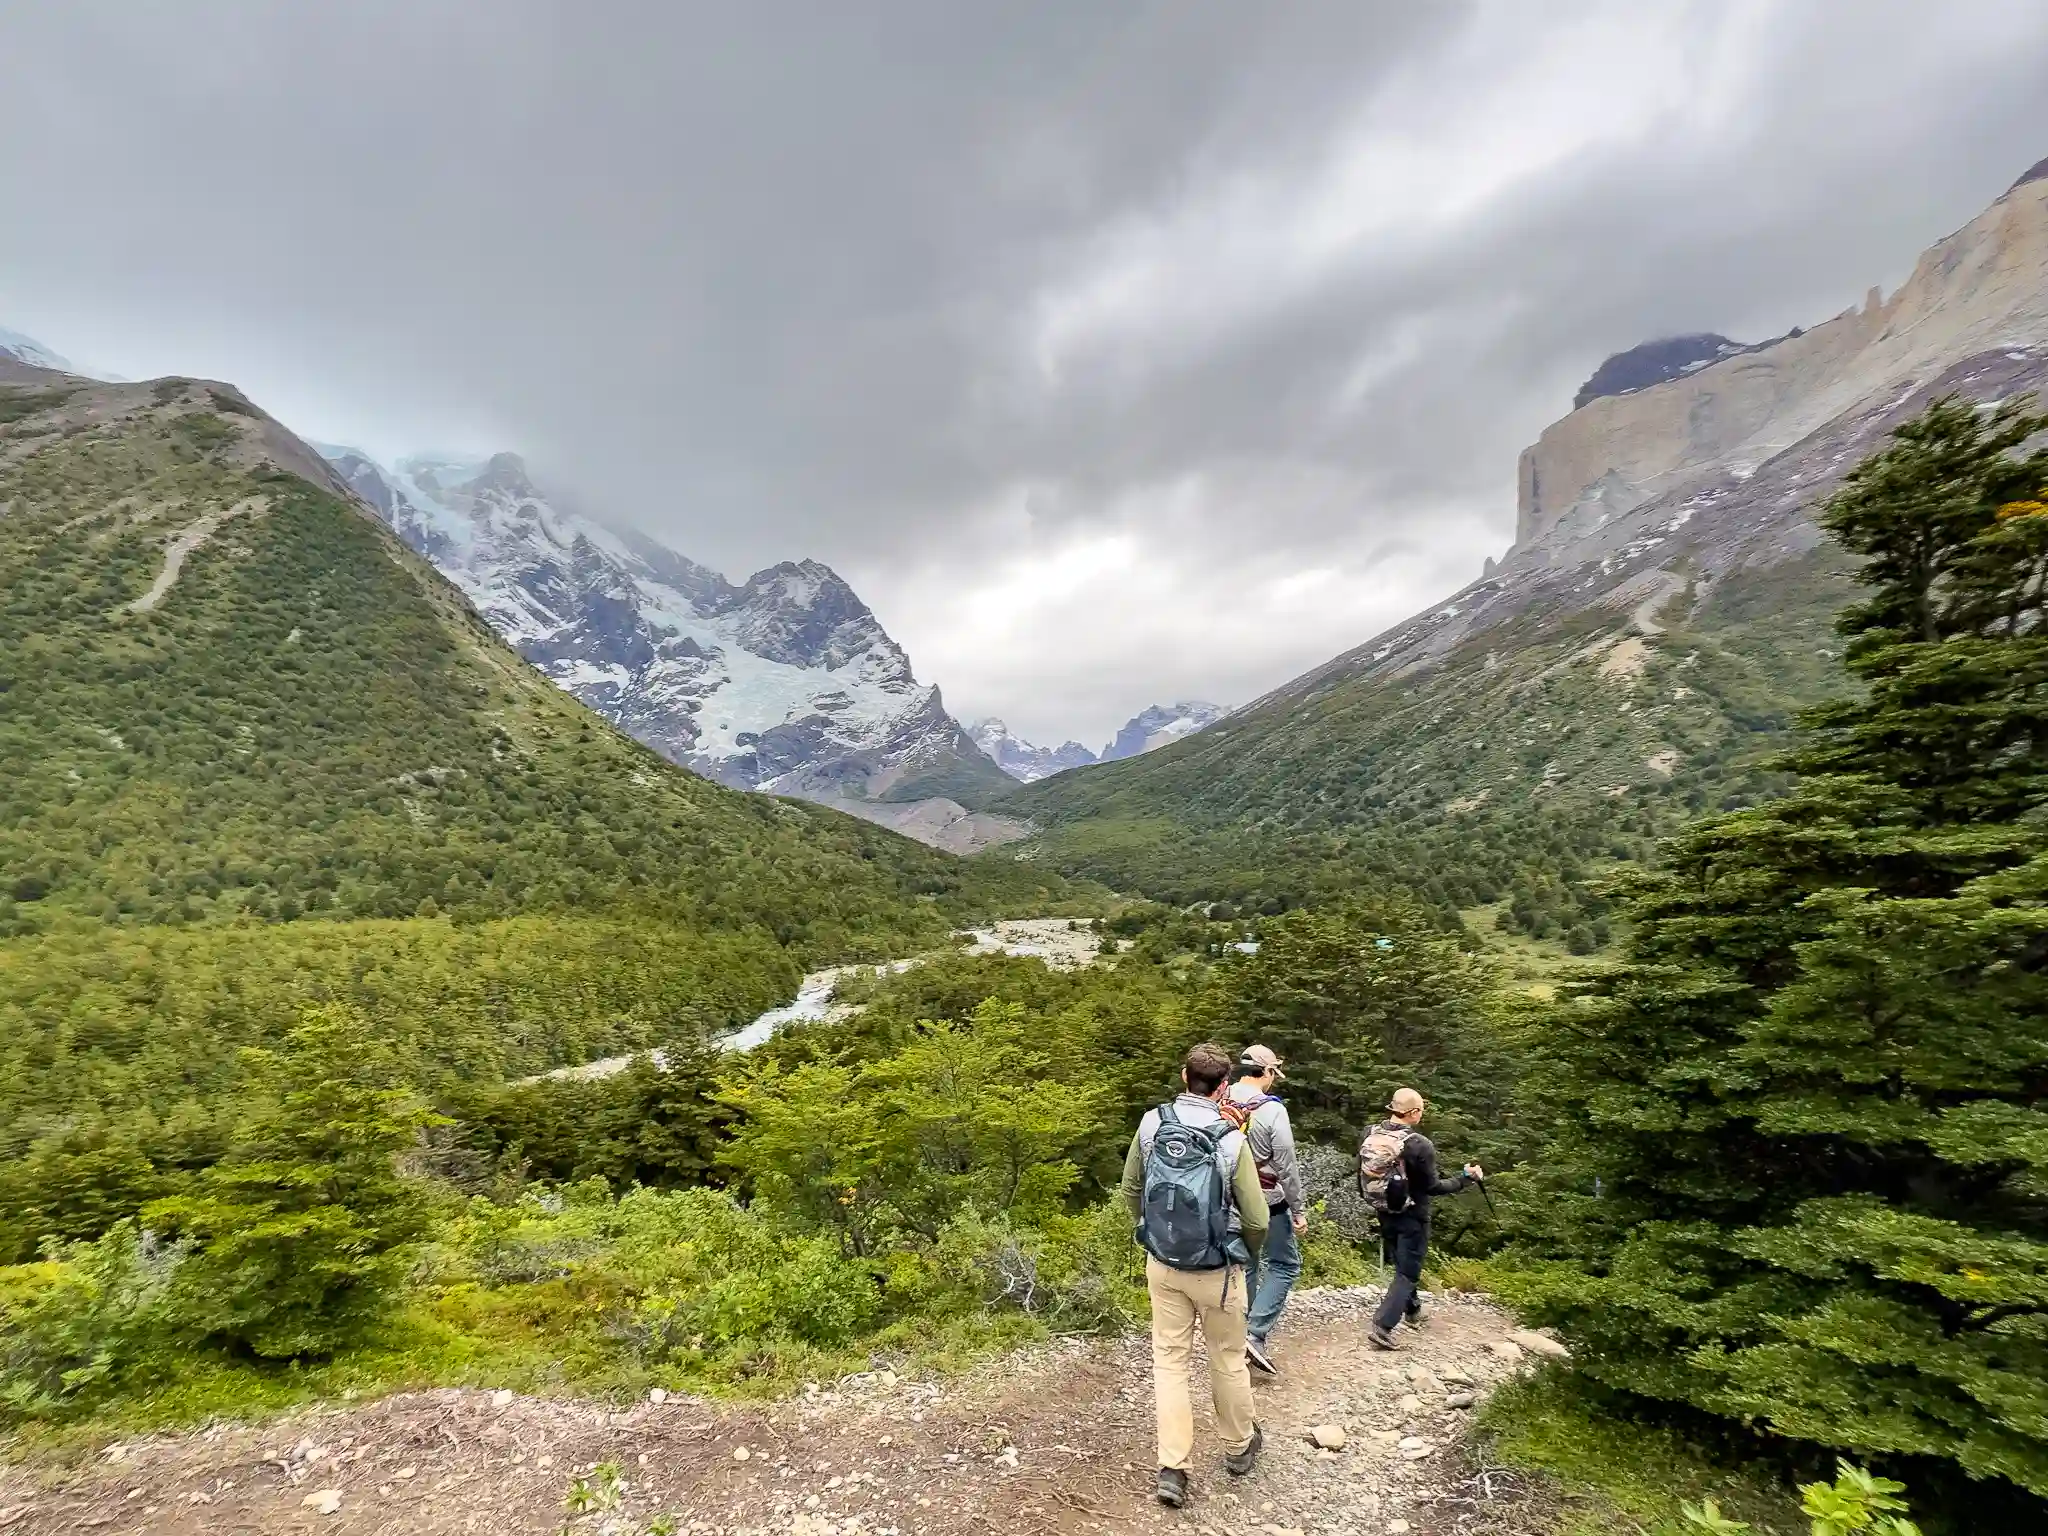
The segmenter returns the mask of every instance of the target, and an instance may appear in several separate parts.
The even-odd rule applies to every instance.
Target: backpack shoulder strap
[[[1170,1101],[1158,1107],[1159,1123],[1163,1125],[1177,1125],[1181,1123],[1175,1104]]]

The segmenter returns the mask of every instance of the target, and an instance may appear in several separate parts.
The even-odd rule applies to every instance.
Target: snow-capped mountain
[[[914,802],[941,796],[972,803],[1009,783],[944,708],[937,687],[918,685],[907,656],[845,582],[830,567],[808,560],[773,565],[739,585],[644,536],[610,528],[550,500],[511,453],[476,462],[415,457],[387,467],[350,448],[321,448],[354,491],[404,539],[454,581],[491,625],[558,685],[674,762],[732,786],[845,804]]]
[[[1182,701],[1169,706],[1152,706],[1129,720],[1100,754],[1099,760],[1105,762],[1141,755],[1201,730],[1224,717],[1229,711],[1221,706],[1200,701]]]
[[[1056,748],[1038,746],[1013,735],[1001,719],[989,718],[974,722],[967,730],[979,747],[1010,777],[1027,784],[1071,768],[1140,755],[1199,731],[1229,713],[1223,707],[1199,701],[1185,701],[1169,706],[1152,706],[1129,720],[1099,755],[1071,739]]]
[[[29,366],[67,372],[76,371],[69,361],[25,335],[0,326],[0,355]]]
[[[1013,735],[1002,720],[991,717],[972,723],[967,729],[978,746],[1009,776],[1022,782],[1031,782],[1069,768],[1091,764],[1098,761],[1097,755],[1078,742],[1070,740],[1055,748],[1037,746]]]

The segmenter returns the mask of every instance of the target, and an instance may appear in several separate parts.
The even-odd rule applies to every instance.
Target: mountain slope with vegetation
[[[253,1057],[290,1037],[310,1010],[340,1008],[390,1062],[394,1081],[436,1092],[667,1041],[689,1045],[786,999],[817,960],[890,957],[939,944],[962,920],[1042,902],[1059,882],[1026,871],[970,865],[834,812],[723,788],[665,762],[552,687],[496,639],[450,585],[351,500],[312,453],[230,388],[182,379],[114,386],[24,367],[0,388],[0,1155],[0,1247],[23,1257],[44,1236],[85,1236],[218,1157],[245,1116]]]
[[[1602,912],[1587,883],[1612,861],[1639,859],[1692,813],[1750,805],[1788,782],[1768,767],[1796,710],[1856,686],[1835,671],[1830,616],[1848,597],[1847,559],[1817,528],[1811,510],[1894,428],[1948,393],[1990,402],[2048,387],[2048,182],[2022,181],[1970,225],[1931,248],[1900,292],[1816,327],[1584,405],[1553,426],[1524,457],[1517,545],[1477,583],[1186,740],[1132,761],[1079,769],[1017,790],[999,809],[1034,823],[1038,836],[1003,853],[1181,901],[1207,900],[1271,910],[1382,878],[1413,884],[1442,908],[1502,903],[1501,921],[1526,932],[1591,939]]]
[[[76,916],[116,925],[447,913],[467,919],[597,907],[630,908],[696,927],[757,928],[803,956],[889,948],[942,933],[946,920],[1031,888],[1000,871],[975,869],[823,810],[726,792],[677,770],[554,691],[498,641],[444,580],[355,505],[312,456],[232,390],[186,381],[100,386],[57,377],[0,391],[0,565],[7,574],[1,616],[0,863],[9,873],[0,926],[24,934]]]
[[[1947,400],[1904,428],[1827,503],[1826,526],[1864,559],[1861,600],[1840,617],[1846,665],[1866,691],[1810,713],[1795,754],[1798,789],[1766,806],[1695,824],[1671,847],[1667,870],[1640,881],[1625,960],[1584,983],[1534,1029],[1530,1095],[1554,1129],[1522,1221],[1509,1291],[1572,1337],[1584,1372],[1621,1401],[1731,1420],[1764,1454],[1791,1457],[1814,1445],[1880,1458],[1975,1514],[1969,1530],[2039,1530],[2048,1511],[2048,1132],[2042,1089],[2048,1078],[2048,781],[2048,447],[2048,418],[2010,402],[1991,413]]]

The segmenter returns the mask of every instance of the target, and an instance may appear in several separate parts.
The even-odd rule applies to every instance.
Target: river
[[[833,1021],[859,1011],[856,1005],[835,1001],[837,986],[844,977],[860,973],[900,973],[936,956],[928,954],[872,965],[859,964],[830,967],[805,975],[793,1000],[763,1013],[748,1024],[714,1039],[713,1046],[722,1051],[748,1051],[762,1044],[791,1024]],[[961,952],[971,954],[1002,954],[1039,958],[1054,969],[1069,969],[1092,962],[1097,956],[1100,938],[1085,925],[1070,928],[1068,918],[1005,919],[985,928],[966,930],[956,936],[973,940]],[[519,1081],[526,1083],[548,1080],[596,1080],[615,1075],[645,1055],[660,1069],[667,1070],[665,1052],[634,1052],[556,1069]]]

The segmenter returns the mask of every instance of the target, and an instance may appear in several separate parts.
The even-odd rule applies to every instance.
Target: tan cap
[[[1262,1044],[1254,1044],[1243,1050],[1241,1061],[1254,1063],[1272,1072],[1276,1082],[1286,1080],[1281,1060],[1272,1049]]]

